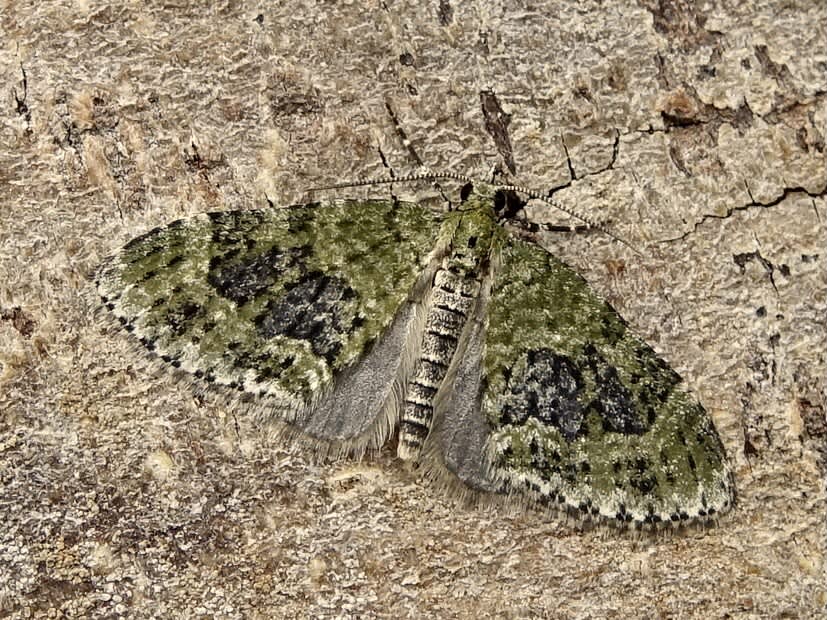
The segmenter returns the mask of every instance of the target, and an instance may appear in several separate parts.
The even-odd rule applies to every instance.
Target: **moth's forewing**
[[[612,307],[596,295],[581,276],[540,247],[512,238],[502,251],[502,265],[496,273],[487,314],[483,367],[484,387],[481,411],[492,428],[488,446],[494,475],[513,489],[524,489],[549,502],[596,519],[611,519],[632,523],[703,520],[727,509],[733,500],[731,473],[719,436],[703,407],[686,390],[679,376],[645,343],[635,336]]]
[[[210,383],[237,390],[242,394],[270,397],[273,413],[309,430],[316,438],[346,441],[365,434],[381,411],[379,406],[398,379],[398,367],[406,345],[406,327],[412,313],[409,297],[427,268],[438,234],[441,218],[416,204],[369,200],[262,210],[215,212],[173,222],[134,239],[100,267],[95,281],[106,308],[140,341],[163,360]]]

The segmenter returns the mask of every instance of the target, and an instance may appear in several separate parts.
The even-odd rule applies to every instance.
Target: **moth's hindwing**
[[[215,384],[237,389],[240,393],[269,396],[275,413],[322,440],[348,440],[365,431],[373,422],[396,382],[413,312],[409,298],[425,268],[438,237],[441,218],[416,204],[369,200],[262,210],[215,212],[173,222],[134,239],[100,268],[95,281],[104,303],[120,322],[164,361]]]
[[[595,294],[581,276],[540,247],[512,238],[502,250],[502,264],[495,276],[487,312],[482,363],[484,377],[481,410],[492,431],[487,441],[491,478],[513,490],[524,490],[550,503],[594,519],[634,523],[703,520],[727,509],[734,498],[731,474],[720,439],[707,413],[682,387],[680,377],[642,341],[633,335],[613,308]]]

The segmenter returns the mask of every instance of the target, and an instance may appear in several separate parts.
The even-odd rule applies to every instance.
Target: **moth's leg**
[[[430,172],[420,156],[413,146],[406,132],[402,126],[400,121],[389,101],[385,100],[385,107],[393,123],[400,140],[410,156],[421,172]]]
[[[516,218],[508,222],[518,227],[524,232],[530,233],[547,232],[584,234],[587,233],[599,232],[610,223],[610,220],[596,220],[597,226],[590,224],[573,224],[545,222],[532,222],[523,218]]]
[[[585,222],[579,225],[529,222],[521,210],[521,217],[512,217],[507,220],[513,226],[514,232],[528,240],[536,241],[532,236],[541,231],[545,231],[561,233],[569,233],[588,234],[597,232],[608,236],[627,247],[637,254],[642,253],[627,241],[613,232],[610,227],[611,220],[605,219],[590,219],[575,213],[575,217]],[[531,196],[545,201],[554,206],[559,208],[558,204],[536,194]],[[523,188],[515,188],[515,191],[530,191]],[[509,185],[508,189],[514,187]]]

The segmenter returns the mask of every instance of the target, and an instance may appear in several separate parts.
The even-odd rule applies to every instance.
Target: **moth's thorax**
[[[450,248],[444,262],[445,267],[457,273],[478,272],[480,266],[487,261],[496,245],[500,243],[502,236],[502,228],[497,224],[494,212],[489,203],[480,202],[475,194],[464,202],[458,210],[451,214],[446,223],[452,227]]]

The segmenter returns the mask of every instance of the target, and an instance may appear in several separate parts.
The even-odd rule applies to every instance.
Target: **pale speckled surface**
[[[707,4],[703,16],[684,3],[665,13],[658,3],[547,3],[516,9],[509,3],[285,3],[277,8],[251,3],[107,3],[80,1],[0,4],[0,451],[0,616],[33,616],[404,617],[818,617],[825,609],[825,292],[825,126],[827,14],[822,2]],[[122,336],[100,329],[87,300],[85,274],[127,239],[162,222],[207,210],[299,202],[306,187],[383,171],[381,153],[398,172],[412,169],[383,105],[389,100],[429,166],[485,176],[501,158],[483,117],[480,92],[491,89],[511,119],[507,129],[520,184],[548,188],[563,186],[556,198],[604,219],[645,254],[641,257],[600,235],[544,237],[544,244],[583,273],[686,379],[713,416],[735,465],[741,503],[715,530],[675,537],[635,540],[597,531],[583,532],[538,513],[511,515],[456,506],[386,454],[370,463],[315,464],[270,442],[244,418],[195,398],[189,389],[152,376]],[[539,206],[528,211],[536,221],[560,217]]]

